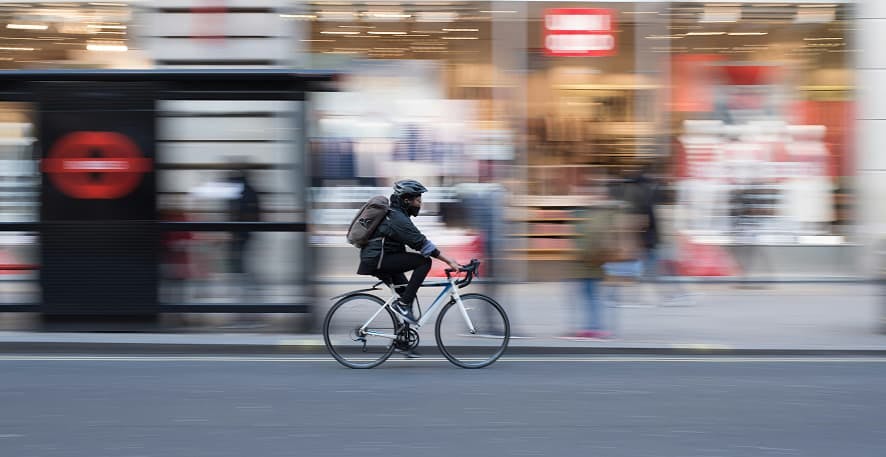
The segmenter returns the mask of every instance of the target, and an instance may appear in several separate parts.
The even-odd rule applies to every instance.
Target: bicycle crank
[[[412,350],[419,346],[420,338],[418,332],[414,329],[405,327],[398,333],[396,342],[397,348],[403,350]]]

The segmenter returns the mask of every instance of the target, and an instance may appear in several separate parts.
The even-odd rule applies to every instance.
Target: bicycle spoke
[[[378,311],[384,302],[378,298],[367,294],[358,294],[343,298],[331,308],[324,322],[324,339],[330,352],[340,363],[352,368],[371,368],[383,362],[392,352],[397,325],[393,315],[387,310]],[[366,321],[374,316],[372,320]]]
[[[490,298],[479,294],[467,294],[461,297],[464,304],[464,311],[456,304],[447,305],[441,312],[437,322],[436,335],[441,351],[452,363],[465,368],[480,368],[493,363],[506,349],[510,335],[509,322],[503,309]]]

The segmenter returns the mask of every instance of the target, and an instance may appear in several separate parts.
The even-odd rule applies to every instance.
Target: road
[[[0,456],[30,457],[245,456],[494,456],[782,456],[880,456],[886,448],[886,358],[679,358],[639,357],[509,358],[483,370],[462,370],[432,357],[415,361],[394,358],[378,369],[363,371],[345,369],[326,357],[192,356],[0,356]]]

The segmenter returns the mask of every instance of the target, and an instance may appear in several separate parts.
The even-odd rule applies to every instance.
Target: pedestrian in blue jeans
[[[613,333],[607,328],[604,316],[605,305],[603,300],[604,280],[606,276],[606,266],[612,261],[617,259],[618,245],[617,219],[619,211],[618,203],[610,201],[599,201],[579,213],[577,247],[579,252],[576,264],[575,277],[580,281],[583,301],[587,315],[582,328],[573,335],[582,338],[609,338]]]

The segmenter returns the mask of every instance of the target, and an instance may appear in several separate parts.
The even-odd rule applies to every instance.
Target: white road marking
[[[886,357],[880,356],[818,357],[810,355],[799,357],[774,356],[770,357],[716,356],[616,356],[504,356],[495,363],[886,363]],[[337,363],[332,357],[320,356],[216,356],[208,355],[186,356],[142,356],[64,355],[0,355],[0,361],[84,362],[203,362],[250,363],[254,362],[277,363]],[[418,359],[409,359],[392,357],[384,363],[411,363],[448,362],[444,357],[426,357]],[[465,361],[476,361],[482,359],[470,358]]]

